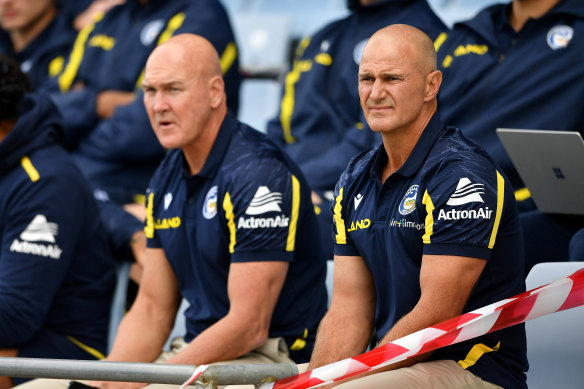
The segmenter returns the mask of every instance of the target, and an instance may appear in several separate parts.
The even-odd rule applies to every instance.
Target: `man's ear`
[[[214,109],[219,107],[225,98],[224,82],[221,76],[215,76],[210,79],[208,84],[209,90],[209,94],[210,106]]]
[[[426,91],[424,101],[429,101],[435,98],[439,91],[442,80],[442,74],[439,70],[435,70],[426,76]]]

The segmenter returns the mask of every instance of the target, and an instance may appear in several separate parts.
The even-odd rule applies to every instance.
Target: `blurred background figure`
[[[44,95],[26,93],[30,91],[29,82],[17,63],[6,57],[0,55],[0,200],[0,333],[0,356],[11,357],[101,359],[105,353],[111,293],[114,285],[114,265],[96,203],[88,184],[67,153],[58,143],[62,129],[61,118],[48,97]],[[0,388],[8,388],[27,379],[0,377]]]
[[[439,111],[445,124],[459,126],[463,133],[486,149],[503,170],[514,186],[525,239],[526,275],[534,264],[544,261],[567,261],[570,239],[576,231],[584,226],[584,218],[580,216],[544,214],[536,210],[530,195],[495,132],[497,127],[584,132],[584,113],[582,106],[584,99],[584,68],[581,63],[581,54],[584,50],[584,40],[580,39],[584,31],[584,2],[577,0],[515,0],[508,4],[498,4],[487,8],[470,20],[456,24],[438,51],[439,65],[444,75],[443,86],[439,94]]]
[[[55,76],[61,72],[65,59],[71,48],[77,32],[74,28],[68,13],[62,12],[55,0],[0,0],[0,53],[11,56],[20,63],[22,69],[30,78],[35,88],[41,86],[50,78]],[[75,2],[82,6],[87,6],[87,1]]]

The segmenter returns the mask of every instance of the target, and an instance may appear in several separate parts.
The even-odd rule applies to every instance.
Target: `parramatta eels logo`
[[[144,46],[149,46],[157,37],[164,26],[164,21],[161,19],[157,19],[148,23],[142,30],[140,34],[140,38],[141,42]]]
[[[563,25],[558,25],[549,30],[547,37],[547,42],[550,48],[554,50],[562,49],[566,48],[569,44],[573,36],[574,32],[573,28],[569,26]]]
[[[202,211],[203,215],[206,219],[211,219],[216,215],[217,211],[217,193],[218,187],[213,185],[208,192],[205,199]]]
[[[412,185],[407,191],[402,200],[399,206],[399,213],[403,215],[407,215],[414,211],[416,206],[416,199],[418,191],[419,185]]]

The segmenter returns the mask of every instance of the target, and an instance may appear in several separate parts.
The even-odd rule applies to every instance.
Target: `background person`
[[[114,266],[96,204],[88,184],[67,153],[57,142],[62,129],[60,117],[47,95],[27,94],[31,85],[17,63],[0,55],[0,200],[0,329],[0,356],[10,357],[86,359],[101,359],[106,350],[110,304],[114,281]],[[0,388],[9,388],[28,379],[0,377]]]
[[[444,75],[444,84],[438,96],[441,116],[445,123],[459,126],[464,134],[484,147],[509,178],[516,192],[525,242],[526,274],[535,263],[546,261],[567,261],[570,238],[575,232],[584,226],[584,216],[543,214],[537,210],[517,172],[496,134],[497,127],[562,131],[584,131],[584,112],[581,108],[584,100],[584,68],[581,64],[581,54],[584,50],[584,41],[578,38],[584,34],[584,2],[577,0],[515,0],[511,3],[494,5],[485,9],[472,19],[455,25],[438,52],[439,65]]]
[[[72,21],[67,14],[63,13],[54,0],[1,0],[0,5],[0,53],[12,57],[21,65],[21,69],[28,75],[34,88],[41,88],[62,71],[65,59],[73,44],[77,32],[74,28]]]

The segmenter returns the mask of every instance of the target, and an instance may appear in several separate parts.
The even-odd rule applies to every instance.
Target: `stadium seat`
[[[281,96],[281,87],[279,82],[271,79],[244,79],[241,86],[240,95],[240,105],[238,113],[238,119],[261,132],[266,132],[266,127],[268,120],[272,119],[277,113]]]
[[[125,314],[129,279],[129,275],[131,263],[127,261],[118,261],[116,264],[116,285],[110,307],[110,317],[108,333],[108,354],[111,350],[117,331],[118,327]]]
[[[289,51],[291,42],[290,33],[291,22],[290,17],[284,14],[270,14],[268,18],[265,14],[234,14],[231,19],[239,49],[239,61],[242,72],[246,76],[278,78],[285,74],[289,66]]]
[[[491,5],[498,3],[507,3],[512,0],[475,0],[471,1],[465,0],[428,0],[429,5],[448,27],[452,27],[454,23],[472,18],[481,10]]]
[[[584,384],[584,370],[581,365],[584,360],[584,306],[540,317],[526,322],[527,344],[527,354],[530,367],[527,376],[527,382],[530,389],[556,388],[569,389],[583,388]],[[528,290],[544,285],[571,274],[584,267],[584,262],[549,262],[536,264],[529,273],[526,279],[526,286]]]
[[[185,318],[184,313],[189,306],[188,300],[183,299],[177,313],[175,320],[174,326],[162,350],[169,350],[171,341],[176,337],[184,337],[186,334],[186,322]]]
[[[256,0],[253,10],[254,13],[263,15],[275,13],[290,15],[292,22],[292,28],[291,33],[293,38],[298,39],[312,34],[326,24],[334,20],[342,17],[348,14],[346,6],[346,0],[321,0],[317,1],[311,0]]]
[[[121,261],[116,264],[116,285],[110,308],[110,319],[108,333],[108,353],[110,352],[117,333],[118,327],[126,312],[126,307],[129,278],[131,263],[126,261]],[[189,306],[187,301],[183,299],[178,310],[174,326],[163,349],[168,350],[170,346],[170,342],[174,337],[186,335],[186,325],[184,317],[184,312]]]

